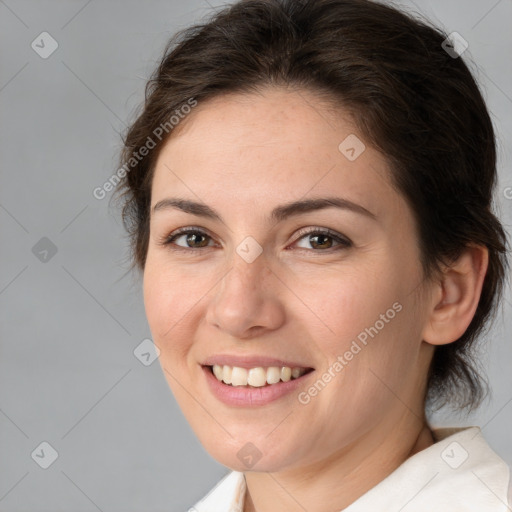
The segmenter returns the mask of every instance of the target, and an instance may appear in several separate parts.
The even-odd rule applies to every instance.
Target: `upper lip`
[[[201,364],[204,366],[223,365],[234,366],[249,369],[259,367],[279,367],[286,366],[291,368],[296,367],[308,369],[313,369],[312,367],[299,362],[282,359],[263,356],[241,356],[222,354],[218,354],[207,358]]]

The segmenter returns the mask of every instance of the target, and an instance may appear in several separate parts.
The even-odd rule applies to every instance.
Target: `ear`
[[[484,246],[469,245],[464,251],[459,258],[443,269],[441,277],[433,286],[430,305],[431,309],[427,319],[423,333],[423,340],[433,345],[441,345],[450,343],[460,338],[466,330],[472,320],[478,305],[488,265],[488,249]]]

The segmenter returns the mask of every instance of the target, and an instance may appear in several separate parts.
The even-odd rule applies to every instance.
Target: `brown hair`
[[[123,203],[122,218],[131,242],[132,265],[144,270],[149,238],[149,213],[153,171],[160,149],[172,132],[158,139],[158,127],[163,125],[192,98],[200,103],[222,93],[250,92],[267,85],[299,87],[317,92],[351,111],[364,138],[387,158],[392,170],[391,180],[410,205],[416,222],[425,277],[432,278],[439,270],[439,264],[457,257],[468,244],[485,245],[489,251],[489,265],[477,310],[466,332],[456,342],[436,347],[429,374],[427,403],[472,409],[480,403],[484,395],[485,380],[479,374],[471,349],[495,311],[502,292],[504,276],[507,268],[507,239],[501,224],[491,210],[493,192],[496,182],[496,152],[493,126],[478,86],[461,57],[453,58],[441,46],[447,34],[394,8],[368,0],[242,0],[213,15],[207,22],[181,30],[169,42],[159,65],[147,84],[144,107],[125,135],[121,163],[128,171],[115,192]],[[149,139],[156,145],[144,158],[129,161]]]

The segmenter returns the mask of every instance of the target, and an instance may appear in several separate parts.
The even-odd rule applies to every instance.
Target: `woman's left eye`
[[[299,230],[299,238],[291,245],[295,245],[303,240],[313,248],[303,247],[302,248],[311,250],[318,249],[325,251],[332,249],[340,249],[352,247],[352,242],[347,238],[335,232],[328,229],[317,229],[303,230]],[[213,240],[211,236],[199,229],[185,228],[173,233],[159,241],[160,245],[168,246],[174,250],[182,250],[189,251],[195,249],[200,249],[210,247],[209,241]],[[182,238],[184,246],[175,242]]]
[[[325,250],[347,248],[352,246],[352,242],[341,235],[328,229],[316,229],[305,232],[302,230],[298,233],[302,234],[294,244],[304,240],[314,248],[319,248]],[[333,240],[339,245],[333,246]]]

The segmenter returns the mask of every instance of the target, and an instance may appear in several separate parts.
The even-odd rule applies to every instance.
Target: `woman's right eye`
[[[167,246],[173,250],[195,250],[193,249],[208,247],[208,240],[212,240],[210,236],[202,230],[196,229],[184,228],[165,237],[160,243],[162,245]],[[181,239],[181,243],[176,243]]]

